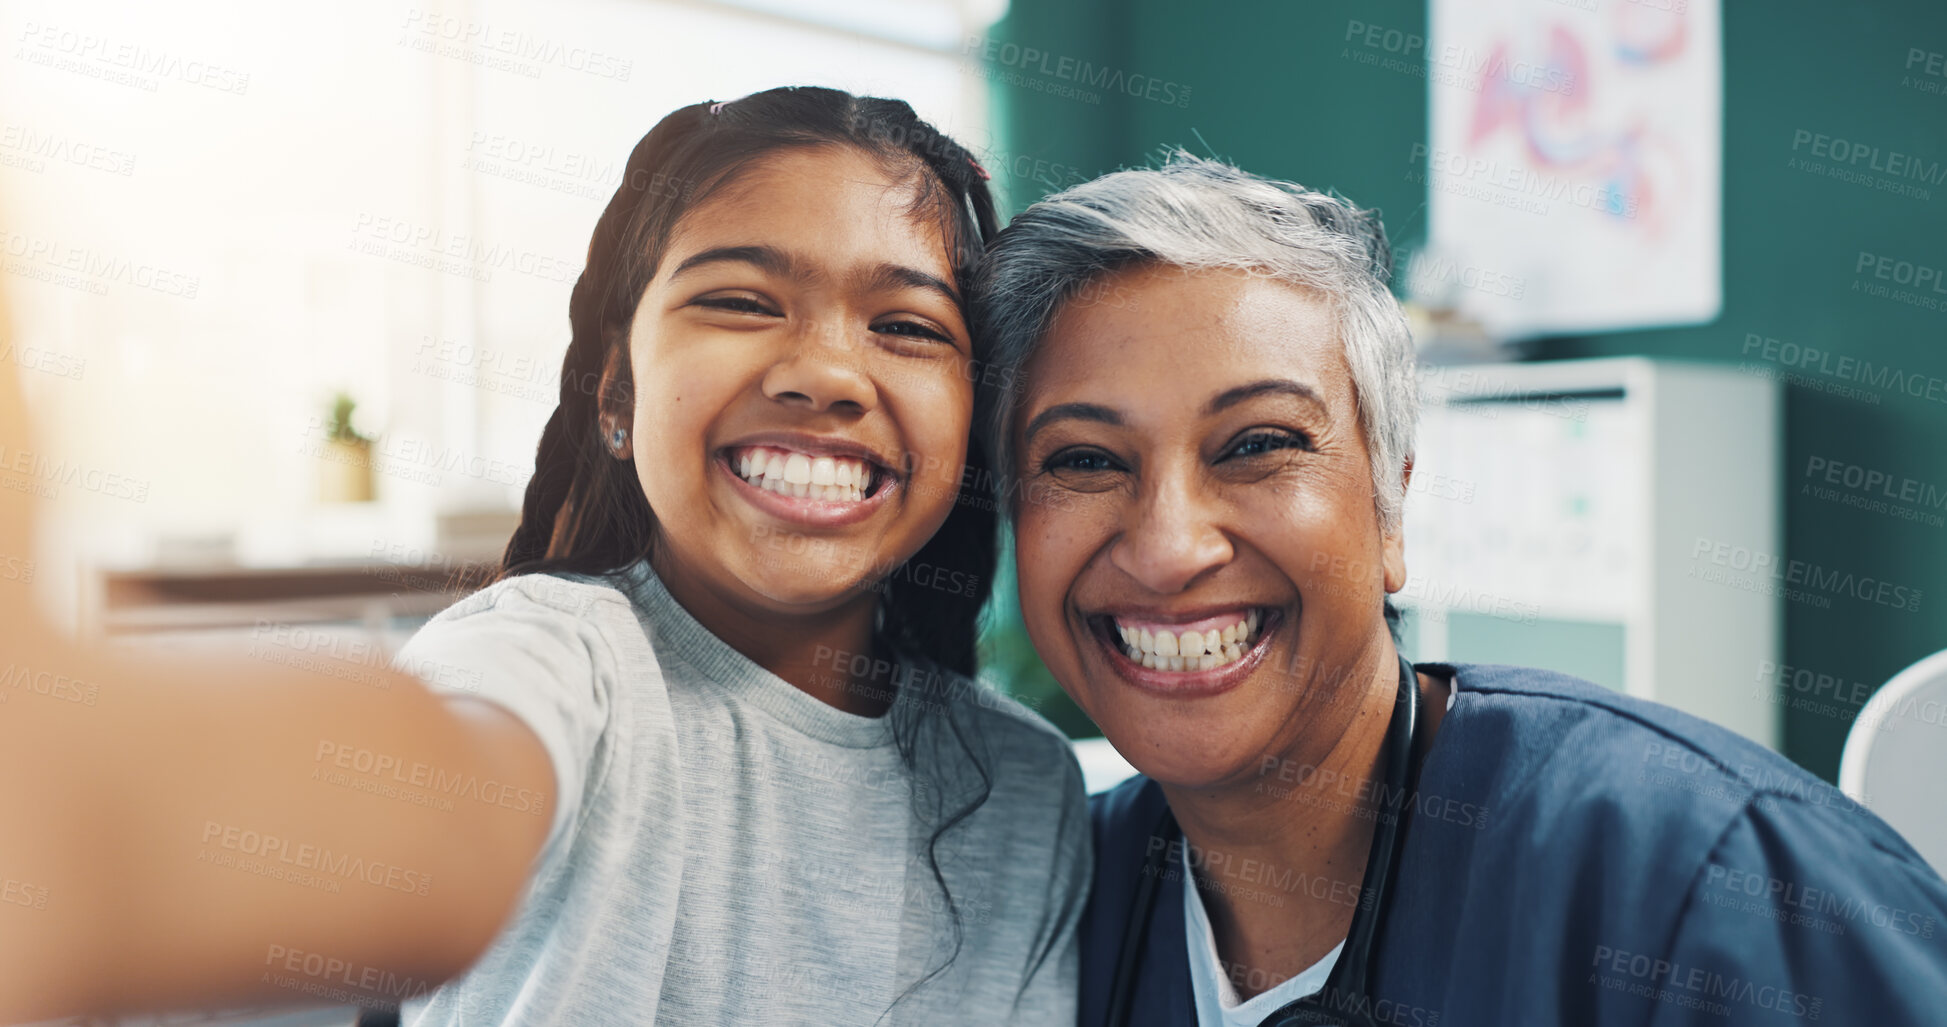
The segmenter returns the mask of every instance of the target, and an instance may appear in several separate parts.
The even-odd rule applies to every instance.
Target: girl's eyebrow
[[[685,259],[671,272],[670,279],[674,281],[699,268],[713,264],[731,262],[748,264],[766,273],[799,281],[808,281],[820,276],[785,251],[767,245],[740,245],[707,249]],[[879,264],[857,276],[868,291],[883,292],[907,288],[918,288],[936,292],[959,308],[965,307],[960,294],[953,285],[935,275],[910,266],[887,262]]]
[[[883,262],[870,272],[865,282],[869,291],[893,291],[905,288],[918,288],[935,291],[954,304],[956,308],[964,309],[960,294],[952,285],[932,274],[907,266]]]
[[[680,263],[670,275],[672,281],[701,267],[716,263],[733,262],[746,263],[768,273],[790,278],[805,278],[805,274],[791,255],[773,247],[761,245],[714,247],[693,255]]]

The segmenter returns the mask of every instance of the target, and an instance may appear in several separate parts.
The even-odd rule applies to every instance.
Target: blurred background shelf
[[[403,619],[423,620],[492,580],[499,562],[484,560],[459,564],[344,563],[273,568],[151,569],[112,570],[99,572],[90,628],[109,636],[162,632],[244,629],[265,621],[284,623],[332,622],[389,623]]]

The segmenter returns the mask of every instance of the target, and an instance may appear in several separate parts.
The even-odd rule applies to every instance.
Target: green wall
[[[1785,557],[1921,589],[1919,609],[1904,611],[1840,597],[1826,610],[1784,603],[1785,663],[1846,682],[1877,684],[1947,641],[1947,528],[1834,503],[1803,491],[1812,459],[1854,464],[1947,491],[1947,382],[1927,399],[1831,374],[1841,355],[1892,368],[1912,380],[1947,379],[1947,291],[1934,311],[1859,291],[1875,281],[1854,271],[1862,251],[1947,272],[1947,186],[1931,186],[1927,197],[1901,196],[1808,173],[1791,161],[1810,157],[1798,131],[1837,137],[1947,165],[1947,80],[1910,53],[1947,53],[1947,4],[1918,0],[1843,5],[1809,0],[1728,0],[1724,5],[1724,308],[1710,325],[1546,340],[1540,358],[1642,354],[1791,370],[1744,347],[1753,335],[1833,353],[1814,381],[1866,388],[1877,404],[1792,383],[1786,393]],[[1409,153],[1428,133],[1425,65],[1388,49],[1387,40],[1426,35],[1426,7],[1419,2],[1323,0],[1185,4],[1163,0],[1016,0],[995,36],[1023,49],[985,51],[1005,169],[998,176],[1016,210],[1051,187],[1120,167],[1149,163],[1166,146],[1225,157],[1252,171],[1331,189],[1382,212],[1397,249],[1409,253],[1424,236],[1426,194]],[[1854,704],[1837,710],[1789,709],[1785,717],[1785,753],[1815,772],[1833,778]],[[1056,699],[1003,606],[996,611],[995,667],[1073,730],[1086,725]],[[1086,85],[1104,66],[1123,83],[1146,97]],[[1354,22],[1381,28],[1379,47],[1366,46]]]

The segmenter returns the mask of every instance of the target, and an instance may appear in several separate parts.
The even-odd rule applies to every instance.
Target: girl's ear
[[[610,455],[619,460],[633,460],[633,424],[634,410],[632,373],[628,353],[626,334],[619,332],[621,339],[608,339],[603,370],[597,393],[597,412],[601,442]]]

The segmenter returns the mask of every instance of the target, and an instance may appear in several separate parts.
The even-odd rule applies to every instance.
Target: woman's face
[[[632,320],[630,341],[635,401],[631,432],[633,461],[658,522],[660,571],[686,588],[702,586],[723,602],[758,613],[815,613],[835,608],[908,558],[941,526],[955,499],[971,421],[970,345],[942,227],[914,212],[917,186],[849,147],[781,151],[745,171],[681,220]]]
[[[1382,598],[1405,583],[1401,541],[1381,534],[1353,385],[1329,305],[1312,294],[1261,276],[1143,267],[1119,273],[1064,309],[1022,378],[1028,385],[1012,430],[1023,483],[1016,521],[1018,576],[1023,617],[1037,650],[1067,691],[1137,768],[1167,784],[1198,788],[1242,781],[1258,773],[1264,756],[1328,749],[1352,720],[1389,653]]]

